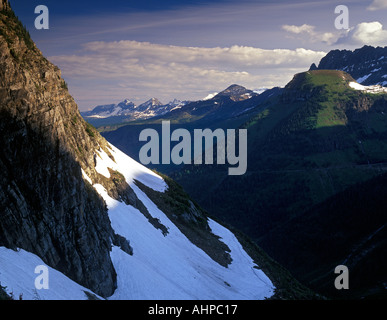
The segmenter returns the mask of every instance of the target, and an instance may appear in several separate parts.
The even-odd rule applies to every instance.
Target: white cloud
[[[363,22],[348,30],[343,30],[336,33],[326,32],[325,33],[316,31],[314,26],[305,24],[299,26],[293,25],[283,25],[282,29],[309,43],[323,42],[329,45],[338,44],[383,46],[387,45],[387,30],[383,29],[383,25],[377,21],[372,22]],[[387,6],[387,0],[384,1],[374,1],[375,6],[376,5],[382,6],[383,2]]]
[[[367,10],[371,11],[375,11],[385,9],[387,9],[387,0],[374,0],[367,8]]]
[[[315,27],[311,25],[304,24],[300,26],[292,25],[283,25],[282,28],[285,31],[297,34],[304,33],[313,34],[315,33],[314,28],[315,30]]]
[[[334,33],[326,32],[324,33],[315,31],[315,26],[310,25],[306,24],[304,24],[300,26],[292,25],[283,25],[282,28],[283,30],[293,34],[299,35],[302,39],[312,43],[318,42],[322,42],[327,44],[330,45],[336,42],[340,35],[339,33],[335,34]],[[306,34],[307,38],[304,38]]]
[[[350,39],[354,42],[360,44],[364,44],[376,46],[380,45],[384,47],[387,43],[387,30],[383,30],[383,26],[380,22],[377,21],[373,22],[364,22],[357,25],[349,34]]]
[[[252,89],[259,87],[283,86],[291,79],[294,73],[306,70],[314,62],[318,62],[326,53],[301,48],[293,50],[285,49],[268,50],[245,46],[218,47],[210,48],[161,45],[147,42],[127,41],[106,42],[101,41],[84,44],[82,53],[75,55],[50,56],[50,60],[61,68],[64,76],[71,86],[74,82],[74,96],[84,108],[103,103],[101,99],[108,104],[124,98],[134,99],[135,96],[142,102],[154,96],[166,102],[174,98],[187,99],[200,99],[209,92],[219,91],[234,83],[240,84]]]

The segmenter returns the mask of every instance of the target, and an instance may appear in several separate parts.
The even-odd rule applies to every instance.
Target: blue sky
[[[74,96],[81,110],[86,110],[100,104],[116,103],[127,98],[138,104],[154,96],[166,103],[174,99],[201,99],[210,93],[219,92],[234,82],[252,89],[285,85],[295,73],[305,71],[312,62],[318,63],[322,56],[333,49],[353,49],[368,45],[387,46],[387,0],[356,0],[348,1],[330,0],[298,1],[208,0],[128,1],[120,0],[102,1],[10,0],[11,4],[16,13],[29,30],[33,39],[46,57],[61,68],[63,76],[69,84],[70,93]],[[50,30],[38,30],[34,29],[35,7],[42,4],[50,9]],[[334,12],[336,5],[346,5],[349,10],[349,30],[337,30],[334,23],[337,16]]]

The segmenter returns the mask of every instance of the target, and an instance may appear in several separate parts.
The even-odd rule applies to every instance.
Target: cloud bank
[[[330,32],[318,32],[315,30],[315,26],[310,25],[304,24],[300,26],[294,25],[284,25],[280,28],[288,33],[297,35],[304,38],[307,41],[311,43],[321,42],[330,45],[334,44],[340,37],[340,33],[335,34]]]
[[[296,72],[305,71],[313,62],[317,63],[327,53],[299,48],[294,50],[286,49],[278,49],[270,50],[244,46],[218,47],[209,48],[197,47],[174,46],[126,40],[109,42],[101,41],[85,43],[79,54],[53,56],[49,59],[61,68],[65,78],[71,79],[74,86],[70,88],[75,97],[82,97],[79,102],[81,109],[87,109],[104,102],[112,103],[124,98],[141,101],[142,102],[152,97],[157,97],[165,103],[174,98],[185,99],[201,99],[211,92],[222,90],[234,83],[240,84],[252,89],[263,87],[284,86]]]
[[[295,25],[283,25],[281,29],[310,43],[314,43],[318,42],[325,43],[329,45],[343,44],[360,46],[364,45],[379,46],[383,46],[387,45],[387,30],[384,29],[382,24],[378,21],[371,22],[363,22],[347,30],[339,31],[337,33],[323,32],[318,32],[315,30],[315,26],[304,24],[299,26]]]
[[[383,26],[380,22],[377,21],[373,22],[366,22],[358,24],[355,29],[351,32],[350,36],[352,40],[356,43],[361,44],[366,44],[376,46],[380,45],[383,46],[387,44],[387,30],[383,30]]]

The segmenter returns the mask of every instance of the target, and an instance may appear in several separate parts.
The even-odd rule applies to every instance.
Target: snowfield
[[[102,298],[76,283],[58,271],[48,266],[37,256],[24,250],[14,251],[0,246],[0,284],[6,288],[6,292],[11,295],[17,300],[21,297],[24,300],[87,300],[88,298],[85,292],[92,294],[101,299]],[[42,265],[47,267],[49,271],[48,281],[49,285],[49,290],[44,289],[38,290],[35,287],[35,280],[42,272],[35,273],[35,268]]]
[[[97,152],[96,162],[97,162],[96,168],[97,172],[103,175],[108,178],[110,178],[110,174],[108,168],[119,171],[123,175],[130,186],[132,187],[134,180],[135,179],[156,191],[163,192],[166,190],[167,186],[163,179],[151,170],[145,167],[128,156],[115,147],[109,144],[110,148],[109,149],[115,160],[114,162],[103,150]]]
[[[107,177],[111,176],[107,168],[119,171],[154,218],[158,219],[168,230],[168,234],[164,236],[161,230],[155,228],[139,210],[116,200],[110,197],[102,185],[97,184],[93,186],[106,202],[111,223],[116,233],[126,238],[133,249],[133,255],[127,254],[118,247],[112,247],[111,258],[117,274],[117,289],[109,300],[233,300],[264,299],[274,294],[274,286],[270,280],[254,263],[231,232],[211,219],[207,220],[211,229],[231,250],[232,263],[226,268],[211,259],[203,250],[192,244],[168,218],[134,183],[134,179],[159,192],[164,192],[168,186],[161,177],[132,159],[110,144],[115,163],[103,150],[97,154],[97,171]],[[38,276],[34,272],[36,265],[43,264],[38,257],[22,250],[16,252],[0,247],[0,281],[3,286],[7,286],[7,292],[13,292],[15,297],[22,293],[24,299],[35,299],[37,293],[41,299],[86,299],[85,289],[50,267],[50,290],[34,290],[34,279]],[[84,171],[82,173],[85,180],[91,181]]]

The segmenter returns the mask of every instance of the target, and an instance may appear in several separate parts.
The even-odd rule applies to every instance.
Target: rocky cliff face
[[[115,233],[110,222],[105,202],[91,184],[99,184],[103,186],[110,197],[137,208],[148,218],[149,213],[120,172],[109,169],[109,178],[97,172],[97,162],[101,152],[115,160],[105,139],[100,136],[96,129],[83,120],[76,104],[69,92],[59,69],[48,61],[34,44],[26,30],[17,18],[5,0],[1,0],[0,22],[0,169],[2,173],[0,180],[0,245],[13,249],[21,248],[37,255],[50,266],[60,271],[82,285],[102,296],[111,296],[116,288],[116,272],[113,266],[110,255],[112,245],[117,246],[130,255],[133,253],[129,240]],[[151,219],[156,228],[160,227],[157,221]]]
[[[6,9],[10,9],[9,8],[8,0],[1,0],[0,3],[0,10]]]
[[[0,169],[2,173],[0,179],[0,246],[5,246],[12,249],[21,248],[39,255],[47,264],[63,272],[79,283],[104,296],[112,294],[115,288],[116,276],[109,254],[112,242],[118,239],[111,227],[104,202],[90,185],[82,179],[82,167],[95,182],[102,179],[95,170],[94,155],[96,150],[104,147],[106,143],[95,131],[82,120],[75,102],[68,92],[66,83],[61,77],[60,70],[45,59],[29,37],[28,33],[17,19],[5,0],[0,1]],[[115,190],[113,181],[100,181],[105,185]]]
[[[309,70],[322,70],[327,69],[344,71],[350,74],[356,81],[365,85],[374,85],[378,84],[383,86],[387,86],[387,47],[379,47],[365,46],[361,48],[353,51],[347,50],[331,50],[326,56],[322,58],[318,66],[318,68],[314,63]]]

